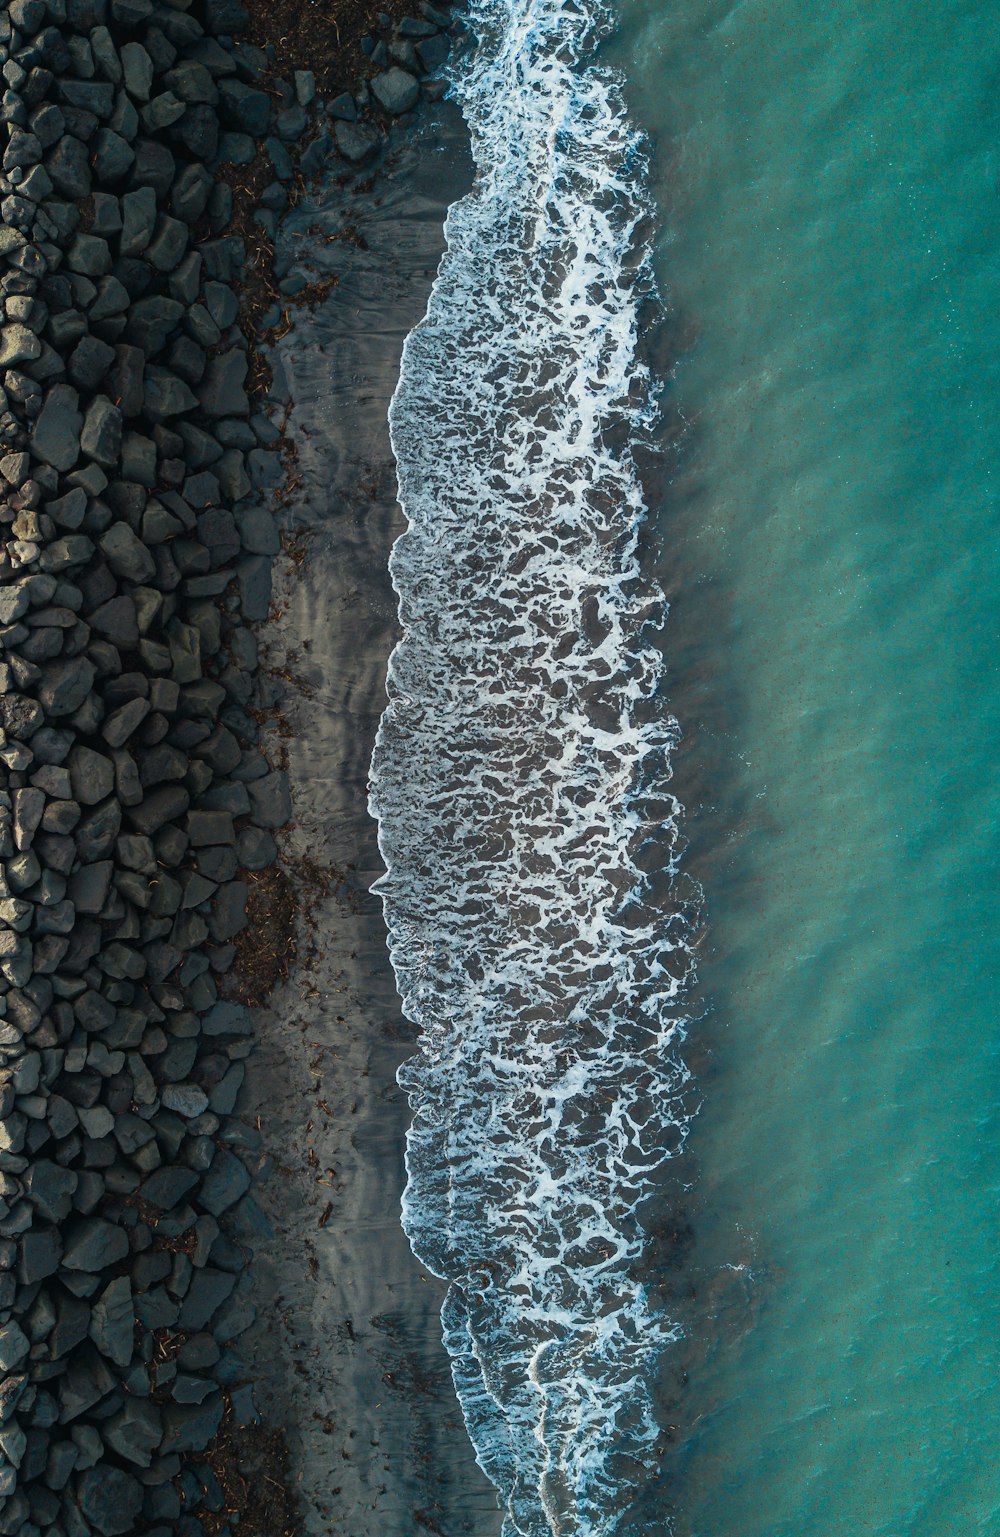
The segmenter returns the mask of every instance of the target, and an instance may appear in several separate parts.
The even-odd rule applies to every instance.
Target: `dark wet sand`
[[[397,634],[396,605],[385,563],[401,525],[386,418],[404,337],[422,314],[441,249],[445,208],[471,183],[470,161],[457,109],[444,103],[425,126],[400,139],[374,189],[357,195],[333,186],[299,207],[286,225],[285,246],[341,279],[338,287],[280,343],[275,394],[286,388],[295,405],[288,422],[303,479],[286,519],[290,532],[305,534],[305,560],[277,584],[282,619],[262,628],[271,662],[306,680],[307,692],[291,690],[284,708],[293,732],[286,742],[297,821],[285,848],[344,878],[314,904],[315,955],[296,967],[259,1016],[257,1047],[248,1080],[246,1114],[260,1116],[274,1171],[258,1193],[278,1235],[255,1254],[256,1295],[262,1314],[252,1334],[252,1369],[265,1422],[287,1427],[303,1534],[345,1533],[349,1537],[410,1537],[429,1530],[450,1537],[496,1537],[501,1524],[492,1488],[476,1466],[453,1392],[438,1319],[443,1289],[414,1259],[398,1222],[407,1105],[394,1080],[398,1065],[413,1049],[388,962],[380,902],[369,891],[381,868],[366,796],[370,750],[383,703],[386,659]],[[324,239],[349,225],[363,238]]]

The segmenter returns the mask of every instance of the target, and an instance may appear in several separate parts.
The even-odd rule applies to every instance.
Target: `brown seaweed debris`
[[[198,1456],[198,1462],[210,1467],[222,1491],[226,1508],[216,1513],[203,1507],[196,1512],[206,1537],[215,1537],[237,1517],[239,1537],[295,1537],[297,1526],[294,1502],[289,1480],[289,1451],[284,1432],[259,1426],[233,1427],[228,1411],[222,1427],[206,1452]]]
[[[414,0],[296,0],[246,0],[250,19],[248,40],[261,48],[273,48],[273,73],[289,80],[296,69],[312,70],[320,94],[333,95],[342,89],[355,90],[359,79],[370,77],[377,68],[360,48],[361,40],[367,32],[381,32],[377,17],[384,12],[392,23],[415,11]]]
[[[273,274],[274,242],[254,216],[259,206],[262,191],[277,178],[268,155],[262,148],[253,161],[245,165],[225,163],[216,170],[216,179],[227,184],[232,190],[232,212],[224,234],[240,236],[244,242],[246,254],[242,277],[237,287],[240,306],[239,323],[249,343],[249,373],[247,388],[251,400],[259,400],[264,396],[271,381],[270,366],[259,346],[261,323],[264,315],[279,297]],[[203,239],[211,238],[211,230],[207,225],[200,233]]]
[[[278,982],[285,979],[296,954],[296,924],[298,905],[293,884],[285,870],[276,864],[259,871],[242,872],[248,886],[247,923],[233,941],[236,953],[233,965],[220,991],[228,998],[254,1006],[264,1003]]]

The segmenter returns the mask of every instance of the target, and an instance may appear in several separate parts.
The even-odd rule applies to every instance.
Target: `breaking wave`
[[[662,706],[658,635],[666,604],[639,569],[637,536],[646,511],[632,452],[654,424],[649,377],[637,358],[640,307],[651,290],[645,243],[645,160],[612,76],[589,62],[602,19],[573,0],[473,0],[468,19],[477,44],[454,68],[454,86],[472,134],[477,183],[446,219],[447,247],[423,323],[409,336],[389,418],[407,527],[390,560],[404,634],[390,661],[389,698],[373,757],[371,798],[387,872],[379,884],[403,1009],[420,1030],[418,1050],[399,1075],[412,1103],[403,1222],[418,1258],[449,1284],[442,1320],[457,1391],[479,1462],[500,1493],[506,1537],[606,1537],[629,1530],[627,1508],[660,1437],[650,1388],[658,1356],[677,1332],[651,1284],[642,1206],[685,1134],[685,1072],[677,1053],[689,966],[689,909],[672,887],[680,847],[679,808],[667,785],[678,727]]]

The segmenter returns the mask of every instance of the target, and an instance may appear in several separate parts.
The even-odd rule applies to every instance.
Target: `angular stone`
[[[110,795],[114,785],[114,765],[108,758],[83,745],[73,748],[68,758],[68,767],[73,798],[82,805],[96,805]]]
[[[237,1098],[245,1076],[245,1069],[242,1063],[235,1061],[212,1090],[210,1104],[213,1113],[222,1116],[232,1115]]]
[[[116,464],[120,452],[122,435],[122,413],[106,396],[97,395],[87,409],[80,441],[82,451],[104,467],[111,468]]]
[[[120,748],[139,727],[152,710],[148,700],[138,698],[128,702],[106,719],[101,729],[102,737],[114,748]]]
[[[54,1223],[64,1222],[72,1207],[72,1199],[78,1183],[78,1175],[49,1160],[40,1159],[33,1162],[22,1176],[26,1197],[42,1218]]]
[[[90,693],[96,673],[94,666],[87,657],[78,657],[48,664],[37,687],[38,699],[48,717],[70,715],[79,708]]]
[[[416,50],[421,64],[425,72],[433,74],[440,70],[447,60],[450,50],[449,38],[443,34],[437,34],[417,43]]]
[[[97,608],[88,618],[91,626],[121,649],[134,647],[138,643],[139,635],[135,603],[131,597],[123,595],[109,600]]]
[[[19,1243],[18,1275],[21,1282],[28,1285],[52,1275],[58,1270],[62,1251],[62,1241],[59,1233],[55,1228],[49,1229],[35,1227],[24,1234]]]
[[[139,833],[150,835],[156,832],[167,823],[183,815],[190,803],[190,795],[181,785],[163,785],[146,795],[138,805],[131,806],[128,811],[129,820]]]
[[[121,50],[121,61],[126,87],[132,97],[142,102],[149,101],[153,79],[153,62],[145,48],[137,42],[129,42],[124,44]]]
[[[246,883],[241,881],[231,881],[220,887],[212,906],[210,929],[214,940],[220,943],[231,939],[245,928],[248,921],[246,910],[248,887]]]
[[[113,868],[113,861],[107,860],[85,866],[73,873],[68,884],[67,893],[77,912],[90,915],[98,915],[104,906],[109,891]]]
[[[371,90],[376,100],[386,112],[392,115],[399,115],[411,110],[419,99],[419,85],[415,77],[401,68],[394,66],[386,71],[375,76],[371,83]]]
[[[237,1202],[250,1186],[250,1176],[244,1164],[234,1154],[223,1148],[219,1150],[203,1182],[199,1197],[199,1204],[202,1209],[217,1217]]]
[[[350,164],[361,165],[370,160],[378,151],[381,141],[377,132],[368,126],[346,121],[337,121],[334,128],[334,137],[339,152]]]
[[[110,248],[108,242],[102,238],[88,233],[82,233],[77,235],[66,259],[66,265],[72,271],[94,279],[110,272],[112,263]]]
[[[243,547],[251,553],[270,556],[279,553],[281,548],[280,538],[274,517],[266,507],[260,506],[250,508],[240,516],[240,537]]]
[[[108,1028],[113,1022],[115,1017],[115,1008],[111,1002],[93,990],[87,990],[75,1001],[74,1012],[79,1023],[88,1031],[95,1031]]]
[[[215,844],[233,844],[235,840],[235,833],[231,814],[223,811],[201,810],[194,810],[188,813],[187,821],[188,833],[192,846],[199,847]]]
[[[274,830],[284,826],[292,820],[292,806],[287,773],[282,770],[275,770],[261,778],[248,783],[247,789],[250,800],[252,817],[257,826]]]
[[[197,397],[206,415],[213,418],[249,415],[249,405],[244,387],[247,371],[247,355],[239,349],[234,348],[210,360]]]
[[[119,246],[121,256],[137,256],[146,248],[155,226],[157,213],[156,194],[152,187],[146,186],[127,193],[122,199],[123,226]]]
[[[207,103],[195,103],[188,106],[175,131],[177,136],[195,159],[205,163],[213,161],[217,153],[219,134],[219,124],[215,109]]]
[[[4,325],[0,337],[0,367],[11,367],[22,362],[36,360],[41,354],[42,348],[40,340],[28,326],[18,323]]]
[[[94,1306],[91,1314],[89,1328],[90,1337],[102,1355],[122,1367],[127,1367],[131,1362],[133,1351],[133,1334],[135,1318],[130,1280],[123,1276],[114,1280],[107,1286]]]
[[[237,569],[241,608],[244,620],[257,623],[267,618],[270,607],[272,587],[272,561],[266,556],[249,555],[239,562]]]
[[[79,1221],[69,1230],[61,1265],[65,1270],[98,1273],[125,1258],[129,1251],[128,1235],[124,1229],[102,1218],[90,1217]]]
[[[119,56],[107,27],[102,25],[94,27],[90,34],[90,42],[93,58],[98,70],[105,78],[114,84],[120,84],[122,80],[122,70]]]
[[[95,391],[115,361],[115,350],[99,338],[87,335],[82,338],[70,356],[68,366],[70,378],[78,389],[88,392]]]
[[[159,1448],[163,1433],[161,1412],[157,1405],[147,1400],[130,1398],[123,1409],[104,1426],[104,1441],[119,1455],[136,1466],[146,1468],[151,1466],[154,1454]],[[131,1348],[131,1326],[129,1344]]]
[[[130,294],[122,282],[112,274],[101,278],[98,284],[98,293],[89,310],[89,317],[92,322],[120,314],[127,310],[130,302]]]
[[[45,163],[49,175],[57,191],[72,201],[78,201],[86,197],[91,191],[91,173],[86,147],[81,141],[67,133],[57,144],[47,157]]]
[[[142,1487],[137,1480],[123,1470],[110,1464],[99,1466],[82,1474],[77,1487],[77,1499],[81,1513],[103,1537],[120,1537],[133,1530],[142,1505]],[[208,1442],[203,1442],[197,1449],[201,1450]]]
[[[192,1119],[202,1114],[209,1104],[208,1096],[196,1084],[170,1084],[165,1087],[161,1096],[163,1105],[177,1114]]]
[[[316,85],[314,73],[310,70],[296,69],[293,74],[293,79],[297,100],[302,107],[309,107],[316,95]]]
[[[29,607],[29,599],[28,592],[22,584],[15,586],[0,589],[0,623],[7,625],[12,624],[26,613]]]
[[[30,1342],[15,1319],[0,1327],[0,1372],[7,1373],[16,1369],[26,1358],[30,1349]]]
[[[28,1377],[23,1374],[9,1376],[0,1381],[0,1424],[5,1424],[12,1416],[28,1383]],[[20,1534],[24,1532],[24,1525],[14,1529]],[[12,1500],[9,1504],[16,1504]]]
[[[179,1327],[186,1332],[195,1332],[205,1327],[216,1311],[228,1298],[236,1285],[237,1275],[206,1266],[195,1273],[180,1313],[178,1321]]]
[[[248,826],[240,832],[237,845],[240,864],[245,870],[259,870],[267,867],[275,861],[277,854],[276,845],[270,831]]]
[[[275,121],[275,130],[280,139],[290,143],[301,137],[305,130],[308,120],[304,108],[296,103],[278,112]]]
[[[113,185],[119,183],[126,175],[135,161],[135,152],[124,136],[105,126],[97,134],[94,143],[94,167],[99,181],[105,185]]]
[[[79,398],[76,390],[67,385],[57,384],[50,388],[41,412],[35,422],[31,442],[33,453],[60,472],[66,472],[73,468],[79,456],[80,434],[84,419],[78,408]]]
[[[179,121],[184,115],[187,109],[185,103],[171,91],[164,91],[153,98],[144,108],[141,115],[143,127],[150,133],[161,132]]]
[[[85,535],[75,534],[53,541],[45,550],[44,562],[46,569],[56,572],[84,563],[91,558],[94,548],[93,542]]]
[[[147,582],[156,574],[156,564],[150,552],[125,522],[119,522],[112,525],[99,539],[99,544],[114,572],[119,576],[142,585]]]
[[[147,353],[156,353],[162,349],[184,316],[184,305],[163,295],[151,295],[138,301],[132,308],[129,315],[127,333],[131,341]]]
[[[218,1001],[202,1019],[202,1031],[209,1036],[235,1035],[246,1036],[252,1034],[253,1027],[249,1011],[244,1005],[229,1001]]]
[[[194,408],[199,401],[188,385],[167,369],[156,365],[149,365],[145,373],[145,401],[147,413],[154,422],[164,423]]]
[[[13,799],[13,825],[16,845],[19,850],[30,847],[33,835],[41,820],[45,804],[45,796],[43,791],[36,787],[27,787],[15,791]]]
[[[230,121],[252,137],[259,139],[267,133],[270,116],[270,100],[265,92],[236,79],[228,79],[220,82],[220,94],[222,105]]]
[[[140,1191],[142,1198],[163,1211],[172,1210],[198,1182],[198,1176],[188,1168],[167,1165],[156,1170],[143,1184]]]
[[[178,265],[187,250],[189,239],[188,227],[181,221],[166,215],[161,215],[153,237],[150,241],[146,251],[146,259],[162,273],[172,272]]]
[[[215,1435],[222,1421],[225,1406],[220,1393],[215,1393],[201,1405],[197,1406],[171,1404],[166,1407],[163,1414],[164,1430],[161,1455],[203,1450]],[[209,7],[214,3],[230,3],[230,0],[208,0]]]
[[[352,95],[346,91],[339,94],[328,103],[326,109],[327,113],[331,118],[348,122],[356,122],[358,116],[357,105]]]

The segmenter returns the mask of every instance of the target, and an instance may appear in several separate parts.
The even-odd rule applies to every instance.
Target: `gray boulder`
[[[210,360],[198,396],[202,408],[206,415],[213,418],[249,415],[249,405],[244,387],[247,371],[247,358],[242,350],[234,348]]]
[[[41,355],[41,343],[36,335],[28,326],[16,322],[5,325],[0,333],[0,367],[7,368],[26,361],[33,361]]]
[[[0,1329],[0,1372],[6,1373],[15,1370],[26,1358],[30,1349],[30,1342],[19,1326],[16,1320],[12,1319]]]
[[[77,1188],[78,1176],[74,1171],[68,1170],[49,1160],[39,1159],[31,1164],[22,1177],[27,1199],[41,1216],[50,1222],[61,1223],[68,1216],[72,1206],[72,1197]]]
[[[253,820],[259,828],[276,829],[284,826],[292,819],[292,806],[288,778],[284,770],[275,770],[261,778],[250,782],[247,786]]]
[[[224,1148],[217,1153],[210,1170],[203,1182],[198,1202],[203,1209],[216,1217],[236,1203],[250,1186],[250,1176],[245,1166],[233,1153]]]
[[[414,76],[398,66],[394,66],[376,76],[371,83],[372,94],[385,111],[391,115],[400,115],[412,109],[419,99],[419,85]]]
[[[80,445],[83,452],[107,469],[116,465],[121,446],[122,432],[122,413],[105,395],[97,395],[88,407],[81,434]]]
[[[81,141],[67,133],[56,145],[45,161],[46,168],[56,190],[72,202],[85,198],[91,191],[91,171],[86,147]]]
[[[114,765],[109,759],[86,746],[80,745],[71,751],[68,761],[68,767],[73,798],[84,806],[96,805],[110,795],[114,785]]]
[[[132,41],[124,44],[121,50],[121,62],[127,89],[134,98],[144,103],[150,99],[153,76],[153,63],[145,48],[137,42]]]
[[[164,1431],[161,1454],[201,1451],[214,1436],[221,1423],[225,1406],[220,1393],[215,1393],[202,1405],[194,1406],[171,1404],[164,1411]]]
[[[128,1235],[124,1229],[102,1218],[90,1217],[79,1221],[69,1232],[62,1260],[62,1268],[71,1271],[84,1271],[91,1274],[96,1274],[125,1258],[129,1251]]]
[[[141,584],[146,583],[155,575],[156,565],[152,555],[125,522],[114,523],[100,538],[99,545],[116,575]]]
[[[380,145],[379,134],[367,126],[348,121],[336,121],[334,135],[338,150],[342,157],[352,164],[361,165],[373,158]]]
[[[20,1240],[17,1273],[21,1282],[28,1285],[53,1274],[58,1270],[62,1251],[62,1242],[59,1232],[55,1228],[47,1229],[37,1227],[26,1232]]]
[[[150,365],[145,372],[145,404],[147,413],[153,421],[163,423],[192,409],[198,404],[198,400],[188,385],[167,369],[156,365]]]
[[[79,409],[79,398],[76,390],[67,385],[57,384],[50,389],[34,427],[31,444],[35,454],[58,471],[67,472],[76,464],[80,449],[80,435],[84,419]]]
[[[123,1409],[104,1426],[104,1441],[121,1457],[139,1467],[149,1468],[163,1436],[161,1412],[155,1404],[146,1400],[129,1398]],[[131,1323],[129,1332],[131,1348]],[[128,1359],[120,1364],[128,1365]]]
[[[37,687],[38,700],[46,714],[51,717],[71,714],[79,708],[90,692],[96,673],[94,666],[87,657],[77,657],[48,664]]]
[[[123,195],[122,204],[123,226],[119,244],[120,254],[124,256],[137,256],[144,250],[150,239],[156,222],[157,209],[155,192],[152,187],[142,187]]]
[[[130,1365],[133,1349],[133,1334],[135,1319],[131,1287],[128,1277],[123,1276],[115,1279],[107,1286],[94,1306],[90,1317],[89,1334],[100,1353],[121,1367]]]
[[[122,1469],[103,1463],[99,1468],[90,1469],[82,1475],[77,1486],[77,1500],[81,1514],[104,1537],[118,1537],[133,1530],[142,1505],[142,1487],[136,1479]]]

